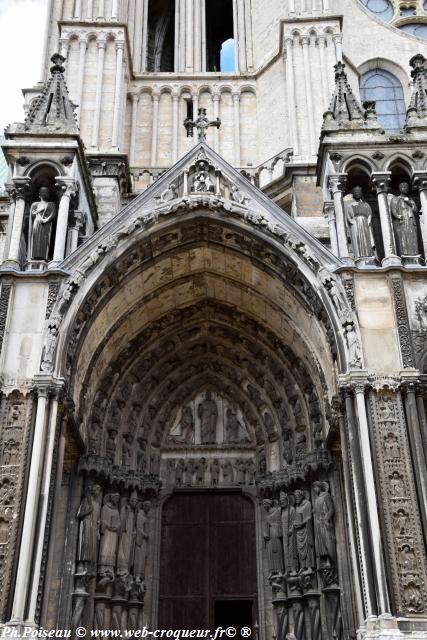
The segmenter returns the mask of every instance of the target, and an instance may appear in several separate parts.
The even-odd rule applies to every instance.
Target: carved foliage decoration
[[[22,500],[24,478],[27,462],[28,444],[32,417],[33,403],[32,397],[25,397],[15,392],[10,396],[2,400],[0,411],[0,570],[0,622],[7,618],[8,597],[15,549],[18,533],[19,518]]]
[[[397,278],[392,278],[392,286],[397,324],[403,364],[404,368],[414,368],[414,361],[411,335],[403,285],[401,280]]]
[[[406,424],[401,395],[390,391],[371,391],[369,399],[370,412],[373,426],[374,443],[380,486],[380,493],[386,533],[386,542],[385,547],[391,569],[396,608],[399,615],[425,614],[427,610],[427,571],[425,563],[425,553],[420,520]]]

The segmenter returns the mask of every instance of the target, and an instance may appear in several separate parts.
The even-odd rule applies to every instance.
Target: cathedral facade
[[[106,629],[130,637],[139,630],[229,629],[264,640],[427,640],[427,61],[427,2],[411,0],[50,0],[42,77],[36,86],[24,90],[25,122],[8,125],[2,146],[9,168],[5,195],[0,196],[0,633],[23,637],[39,630],[67,630],[73,639]]]

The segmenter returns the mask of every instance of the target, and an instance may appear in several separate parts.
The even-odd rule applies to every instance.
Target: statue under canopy
[[[345,214],[350,233],[354,253],[356,259],[371,259],[375,257],[375,244],[372,231],[372,210],[369,204],[364,200],[362,187],[356,186],[352,192],[352,198],[345,202]]]
[[[416,204],[409,196],[409,184],[404,182],[399,185],[399,196],[390,196],[390,210],[392,218],[397,250],[400,256],[419,259],[421,255],[418,239],[417,220],[416,216],[418,212]]]
[[[41,187],[39,193],[40,200],[35,202],[31,205],[30,212],[29,257],[34,260],[49,260],[49,251],[50,247],[53,223],[56,217],[57,211],[56,204],[49,200],[50,195],[48,187]]]

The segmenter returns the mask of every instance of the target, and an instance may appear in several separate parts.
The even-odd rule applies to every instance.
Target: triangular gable
[[[281,242],[297,253],[316,272],[322,267],[336,268],[340,265],[339,260],[315,238],[227,162],[204,142],[200,142],[154,183],[136,198],[62,263],[64,268],[71,271],[78,268],[98,247],[101,253],[108,253],[111,247],[116,246],[122,237],[129,237],[133,232],[142,227],[152,228],[158,220],[190,210],[207,209],[231,215],[230,220],[237,217],[280,238]]]

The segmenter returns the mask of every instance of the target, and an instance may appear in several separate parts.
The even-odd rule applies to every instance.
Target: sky
[[[22,107],[23,101],[21,89],[31,87],[37,83],[40,79],[42,52],[44,40],[47,0],[0,0],[0,76],[2,84],[2,94],[0,102],[0,135],[9,123],[23,120],[24,114]]]

